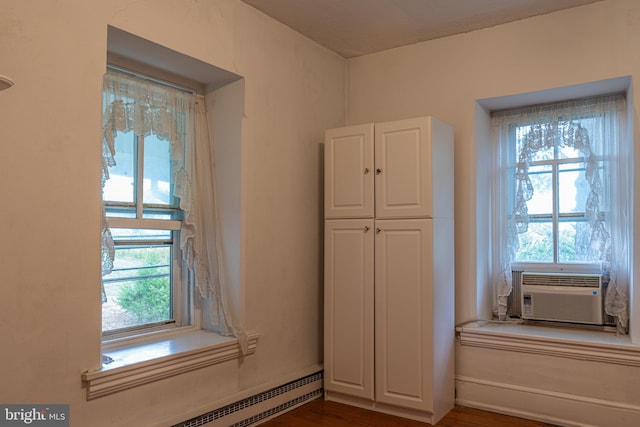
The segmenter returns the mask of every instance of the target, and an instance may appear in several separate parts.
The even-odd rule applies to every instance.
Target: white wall
[[[458,322],[489,316],[491,311],[491,287],[488,281],[489,198],[488,177],[481,167],[489,160],[486,143],[487,113],[476,104],[477,100],[541,91],[625,76],[637,82],[640,77],[640,3],[635,0],[606,0],[589,5],[464,34],[412,45],[348,60],[347,99],[347,124],[382,121],[425,115],[434,115],[453,125],[455,131],[456,317]],[[547,419],[564,417],[563,423],[573,420],[577,426],[589,424],[589,415],[598,414],[590,420],[596,425],[636,425],[640,417],[640,407],[625,396],[637,396],[633,380],[638,374],[638,367],[574,360],[556,356],[525,355],[515,352],[458,346],[456,350],[457,401],[470,402],[488,409]],[[640,343],[640,318],[635,317],[634,340]],[[634,256],[638,262],[640,239],[634,239]],[[634,223],[640,220],[640,209],[635,199]],[[633,104],[640,105],[637,91],[632,96]],[[635,150],[635,163],[640,164],[639,150]],[[635,282],[640,284],[638,271],[633,271]],[[636,173],[635,186],[640,189],[640,179]],[[635,292],[637,313],[640,292]],[[633,115],[637,127],[638,117],[634,110]]]
[[[632,0],[606,0],[591,5],[567,10],[473,32],[412,45],[349,60],[347,90],[347,124],[389,120],[429,114],[434,115],[452,124],[455,130],[456,282],[456,308],[458,321],[472,319],[487,311],[485,297],[476,295],[476,290],[486,285],[486,245],[476,244],[476,239],[486,235],[477,223],[477,217],[487,219],[486,212],[477,211],[490,194],[477,191],[476,164],[486,156],[477,152],[476,117],[476,100],[545,90],[628,75],[638,79],[640,75],[640,57],[637,53],[637,46],[640,41],[640,3]]]
[[[16,85],[0,94],[0,220],[4,244],[0,248],[0,281],[3,293],[0,302],[0,403],[70,403],[72,426],[144,425],[191,411],[321,363],[321,163],[320,146],[325,128],[341,126],[344,119],[344,60],[237,0],[125,0],[93,1],[3,0],[0,16],[0,72],[14,78]],[[244,319],[246,327],[262,334],[256,354],[239,363],[228,362],[88,402],[80,378],[81,372],[100,363],[100,170],[101,80],[105,69],[107,25],[111,25],[182,53],[244,76],[245,99],[241,150],[230,150],[241,157],[242,221],[232,224],[235,234],[243,226],[244,248],[232,260],[237,280],[244,282]],[[245,271],[236,271],[243,262]]]
[[[487,195],[476,193],[475,100],[559,87],[625,75],[640,77],[640,3],[633,0],[610,0],[523,21],[349,60],[345,103],[344,60],[236,0],[116,0],[87,2],[82,0],[3,0],[0,16],[0,72],[14,78],[16,86],[0,93],[0,216],[4,244],[0,248],[0,342],[0,403],[71,403],[72,426],[143,425],[194,410],[321,362],[321,145],[324,129],[347,124],[397,119],[432,114],[454,125],[456,144],[456,305],[458,321],[472,318],[486,310],[486,298],[481,289],[485,274],[478,261],[476,202]],[[100,351],[100,268],[99,264],[101,79],[105,66],[107,24],[243,76],[245,97],[241,155],[242,222],[245,245],[235,262],[242,266],[245,326],[262,334],[257,353],[241,363],[229,362],[88,402],[80,380],[81,371],[98,366]]]

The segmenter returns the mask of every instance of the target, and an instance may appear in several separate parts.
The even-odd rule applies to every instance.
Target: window
[[[180,199],[176,193],[180,181],[176,177],[184,171],[185,148],[192,126],[187,126],[190,116],[184,112],[181,103],[193,95],[136,78],[111,72],[106,77],[104,121],[108,153],[102,195],[112,253],[108,258],[110,263],[103,273],[102,331],[104,336],[134,335],[145,331],[187,325],[192,321],[191,298],[187,281],[182,276],[181,236],[185,214],[180,207]]]
[[[512,198],[508,206],[509,212],[519,218],[515,262],[570,263],[598,263],[602,255],[592,247],[593,237],[588,219],[588,214],[603,222],[609,193],[609,188],[604,177],[604,158],[582,149],[563,138],[553,138],[549,141],[539,141],[538,135],[553,126],[559,127],[552,131],[565,135],[593,128],[592,117],[571,121],[559,121],[555,123],[513,125],[510,146],[513,150],[512,165],[507,177]],[[591,186],[586,176],[593,176],[598,182]],[[528,155],[531,159],[519,163],[517,158]],[[591,200],[590,212],[587,212],[587,200]],[[585,156],[593,156],[588,161]]]
[[[174,244],[179,241],[182,214],[174,192],[170,142],[159,138],[152,133],[147,136],[138,136],[133,131],[117,132],[115,139],[115,165],[109,168],[109,177],[104,186],[103,199],[114,243],[115,252],[113,270],[102,279],[106,298],[102,312],[102,331],[107,334],[124,330],[185,324],[189,322],[188,293],[181,285],[180,269],[173,266],[179,265],[178,249]]]
[[[218,214],[214,184],[213,157],[208,118],[219,119],[214,131],[226,136],[221,140],[239,150],[241,121],[243,115],[244,83],[240,81],[227,88],[242,77],[108,26],[108,70],[103,79],[102,168],[102,259],[103,341],[102,368],[85,371],[82,376],[87,388],[87,399],[96,398],[253,353],[257,347],[258,334],[246,331],[232,314],[225,296],[234,290],[222,272],[224,265],[221,253],[226,246],[219,240],[221,219]],[[207,115],[205,91],[224,87],[224,98]],[[114,53],[130,50],[131,45],[148,64]],[[160,58],[163,64],[171,64],[177,73],[165,73],[151,64]],[[120,72],[117,68],[151,73],[151,78]],[[160,74],[177,80],[169,83],[155,80]],[[120,301],[120,288],[129,287]],[[225,187],[240,176],[225,180]],[[190,88],[191,92],[178,89],[176,85]],[[120,302],[129,307],[129,312],[120,306]],[[194,349],[199,357],[193,358]]]
[[[630,157],[624,133],[625,101],[623,95],[616,94],[502,111],[492,113],[492,125],[495,136],[495,169],[492,195],[492,265],[497,298],[497,314],[502,317],[506,312],[506,297],[511,293],[511,270],[514,263],[519,263],[521,269],[544,266],[549,271],[564,271],[590,265],[600,269],[609,286],[605,305],[607,313],[618,318],[619,327],[626,328],[628,316],[628,244],[630,231],[628,227],[630,179],[631,174]]]

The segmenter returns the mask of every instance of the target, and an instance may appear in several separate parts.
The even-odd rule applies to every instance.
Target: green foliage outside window
[[[136,316],[139,323],[151,323],[171,319],[171,281],[167,273],[169,261],[169,251],[146,250],[135,252],[129,255],[136,258],[136,264],[150,266],[143,268],[137,269],[136,273],[140,278],[124,284],[120,287],[118,295],[118,304],[125,310]]]

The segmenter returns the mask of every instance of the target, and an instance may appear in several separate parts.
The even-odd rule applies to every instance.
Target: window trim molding
[[[153,357],[144,361],[112,367],[107,365],[99,369],[84,371],[81,376],[87,390],[86,399],[90,400],[98,398],[202,368],[243,357],[238,338],[226,338],[211,332],[198,331],[188,334],[182,334],[172,338],[154,342],[153,344],[165,345],[169,348],[183,347],[177,351],[170,350],[168,354],[158,357]],[[245,356],[254,354],[256,350],[259,334],[252,332],[247,333],[248,351]],[[135,352],[148,343],[127,347],[126,351]],[[211,344],[202,345],[202,341],[218,341]],[[106,354],[115,354],[116,352]]]
[[[552,356],[571,359],[629,366],[640,367],[640,346],[631,344],[629,336],[617,336],[613,333],[607,333],[600,331],[574,330],[530,325],[485,325],[481,326],[477,324],[455,328],[460,345],[498,350]]]

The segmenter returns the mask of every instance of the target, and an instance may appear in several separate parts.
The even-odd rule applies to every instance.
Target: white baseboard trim
[[[456,404],[529,419],[570,427],[630,427],[640,425],[640,405],[635,405],[587,397],[578,395],[497,382],[464,376],[456,376]]]

